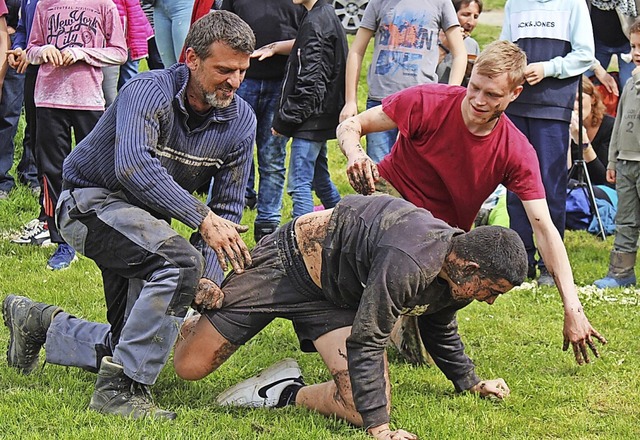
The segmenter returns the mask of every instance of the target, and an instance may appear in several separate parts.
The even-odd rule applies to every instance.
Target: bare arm
[[[578,364],[589,363],[587,346],[592,350],[595,356],[600,357],[593,338],[597,339],[605,345],[606,339],[597,332],[591,325],[585,314],[581,303],[577,295],[568,256],[560,235],[552,222],[545,199],[539,199],[522,202],[533,229],[539,250],[547,268],[554,279],[564,305],[564,327],[563,331],[564,339],[563,350],[567,350],[570,343],[573,347],[574,355]]]
[[[459,26],[453,26],[445,31],[449,49],[453,58],[452,63],[451,72],[449,78],[449,85],[461,85],[464,78],[467,62],[467,53],[464,45],[463,36]]]
[[[340,148],[347,159],[347,174],[350,183],[356,192],[366,195],[375,192],[375,183],[379,176],[377,166],[365,152],[360,143],[361,136],[368,133],[389,130],[397,127],[394,121],[384,113],[381,106],[377,106],[357,115],[349,118],[340,124],[337,129],[337,137]]]
[[[285,40],[273,42],[265,45],[257,49],[251,54],[251,58],[258,58],[258,61],[261,61],[267,58],[271,57],[275,55],[287,55],[291,52],[295,39],[291,39],[289,40]]]
[[[371,30],[360,27],[357,32],[355,38],[350,47],[347,57],[345,79],[345,104],[340,114],[340,123],[350,117],[354,116],[358,113],[357,104],[357,89],[363,60],[368,44],[375,33]]]

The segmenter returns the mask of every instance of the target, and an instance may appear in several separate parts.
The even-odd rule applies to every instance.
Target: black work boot
[[[172,419],[176,419],[177,413],[160,409],[153,403],[151,394],[148,385],[140,384],[125,375],[123,367],[113,362],[112,357],[108,356],[102,358],[94,391],[88,408],[101,413],[117,415],[137,419],[148,417]]]
[[[279,227],[279,223],[254,223],[254,239],[257,244],[263,237],[272,233]]]
[[[8,365],[16,368],[25,375],[30,373],[38,366],[39,353],[46,339],[46,334],[54,315],[63,310],[59,307],[33,301],[25,297],[13,295],[8,295],[3,301],[3,311],[4,323],[8,327],[10,334],[7,356]]]

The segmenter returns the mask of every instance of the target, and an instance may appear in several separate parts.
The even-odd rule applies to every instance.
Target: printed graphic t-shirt
[[[440,29],[446,30],[459,24],[455,10],[450,0],[373,0],[368,3],[361,23],[362,27],[375,32],[372,62],[368,73],[369,99],[380,100],[391,94],[412,86],[420,84],[437,82],[436,68],[439,56],[438,45],[438,35]]]

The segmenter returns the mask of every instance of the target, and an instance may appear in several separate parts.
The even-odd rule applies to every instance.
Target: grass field
[[[393,395],[392,425],[417,433],[421,439],[595,439],[634,439],[640,437],[638,366],[640,362],[640,293],[634,289],[602,291],[581,287],[581,298],[593,325],[607,337],[610,344],[601,348],[602,358],[578,368],[571,354],[561,352],[563,312],[557,290],[528,285],[502,297],[492,306],[476,302],[459,313],[460,332],[482,378],[504,377],[513,392],[503,403],[480,399],[472,395],[458,394],[438,369],[408,366],[390,352]],[[86,410],[96,376],[77,369],[48,365],[25,378],[8,367],[3,356],[0,360],[0,438],[13,439],[283,439],[367,439],[362,430],[299,408],[276,410],[230,410],[215,406],[215,396],[230,385],[256,373],[283,357],[296,357],[309,384],[330,379],[317,355],[299,353],[290,323],[278,320],[243,348],[215,373],[201,382],[186,382],[177,378],[169,361],[153,391],[159,405],[177,411],[177,421],[134,421],[105,416]],[[93,262],[83,257],[67,271],[51,272],[44,268],[52,249],[22,247],[8,243],[7,236],[37,214],[37,204],[26,188],[18,188],[8,201],[0,202],[0,294],[16,293],[62,306],[66,311],[91,320],[105,321],[100,275]],[[577,284],[584,287],[604,274],[612,239],[603,242],[585,233],[569,232],[565,239]],[[344,173],[344,161],[335,144],[330,149],[332,174],[343,195],[350,192]],[[496,29],[483,29],[483,45],[497,34]],[[9,334],[3,326],[0,330],[0,346],[5,348]],[[255,213],[247,210],[243,222],[251,225]],[[285,221],[292,206],[286,197]],[[244,234],[248,244],[253,245],[252,232]],[[175,225],[184,234],[190,233],[183,225]]]

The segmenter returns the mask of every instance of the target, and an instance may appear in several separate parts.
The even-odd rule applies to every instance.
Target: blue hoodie
[[[584,0],[508,0],[505,6],[504,22],[500,38],[514,42],[525,52],[529,63],[542,62],[544,67],[544,79],[533,87],[525,83],[523,92],[508,108],[508,113],[524,117],[570,121],[580,76],[590,67],[594,59],[594,41],[588,7]]]

